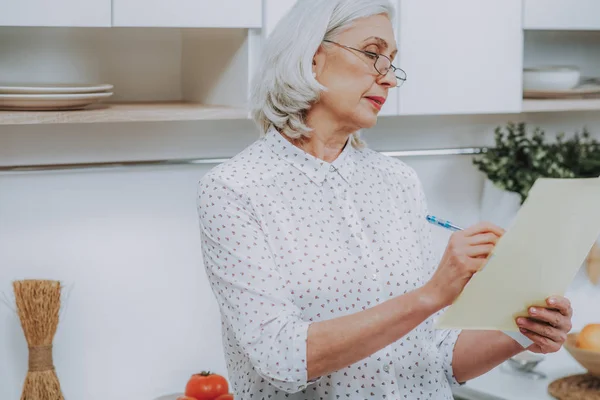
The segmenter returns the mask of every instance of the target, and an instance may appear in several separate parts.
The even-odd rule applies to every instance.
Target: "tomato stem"
[[[208,376],[212,374],[212,372],[208,371],[203,371],[200,373],[195,375],[205,376]]]

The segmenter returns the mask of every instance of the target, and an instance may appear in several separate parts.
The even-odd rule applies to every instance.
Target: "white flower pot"
[[[501,189],[496,186],[488,179],[486,179],[483,188],[481,199],[480,220],[487,221],[506,229],[512,224],[521,205],[521,199],[519,194]]]

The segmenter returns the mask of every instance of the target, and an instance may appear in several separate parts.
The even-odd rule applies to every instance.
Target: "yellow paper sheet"
[[[499,330],[512,332],[519,331],[514,318],[527,315],[527,308],[532,305],[545,306],[545,299],[552,295],[563,295],[600,234],[600,178],[586,179],[538,179],[532,188],[526,201],[519,211],[513,224],[499,241],[483,269],[474,275],[456,301],[441,315],[436,324],[438,328]]]

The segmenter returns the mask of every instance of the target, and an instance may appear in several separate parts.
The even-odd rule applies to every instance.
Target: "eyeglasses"
[[[365,55],[374,61],[374,67],[378,74],[384,76],[388,74],[391,69],[396,77],[396,87],[400,87],[406,80],[406,75],[405,71],[400,68],[395,67],[392,63],[390,58],[382,54],[358,49],[348,46],[329,40],[323,40],[326,42],[334,44],[347,49],[359,52]]]

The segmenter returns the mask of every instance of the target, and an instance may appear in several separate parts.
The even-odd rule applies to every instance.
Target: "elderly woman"
[[[232,159],[214,168],[199,182],[198,203],[204,264],[221,312],[224,347],[232,389],[241,399],[367,399],[452,399],[451,388],[485,372],[524,349],[503,332],[435,330],[432,323],[435,316],[454,301],[474,273],[481,267],[503,231],[485,222],[453,234],[441,261],[434,261],[424,193],[416,173],[405,164],[366,148],[358,135],[360,129],[373,127],[387,97],[405,78],[403,71],[391,64],[397,52],[391,18],[393,10],[386,0],[302,0],[287,14],[269,38],[252,94],[253,114],[263,136]],[[548,298],[548,307],[531,310],[531,317],[517,320],[522,332],[534,342],[528,350],[544,353],[558,351],[571,327],[571,307],[567,298]]]

